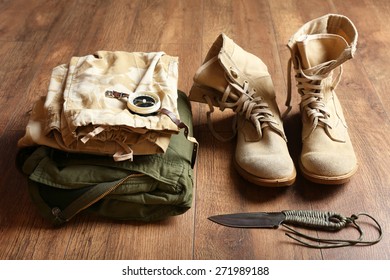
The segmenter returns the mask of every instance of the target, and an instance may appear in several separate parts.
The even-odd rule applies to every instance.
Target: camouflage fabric
[[[166,152],[161,154],[135,156],[133,161],[114,161],[112,157],[86,154],[82,153],[70,153],[45,146],[29,147],[20,149],[18,156],[18,164],[24,174],[28,175],[29,188],[32,199],[43,216],[55,224],[60,224],[68,221],[81,211],[85,210],[107,218],[123,220],[135,220],[149,222],[163,219],[186,212],[191,207],[193,192],[193,170],[191,164],[194,145],[184,137],[183,129],[178,135],[173,135]],[[192,134],[192,119],[191,108],[186,95],[179,91],[178,98],[178,109],[183,120]]]
[[[112,155],[116,161],[132,159],[133,155],[164,153],[167,149],[172,134],[177,134],[179,130],[176,124],[165,114],[158,113],[146,116],[133,113],[128,109],[126,100],[122,99],[108,98],[105,93],[109,91],[125,92],[129,95],[139,91],[158,95],[161,101],[161,107],[173,114],[175,118],[180,119],[177,104],[178,58],[167,55],[162,52],[147,53],[141,52],[99,51],[94,54],[81,57],[73,57],[68,64],[59,65],[53,69],[47,96],[40,99],[35,104],[29,121],[26,128],[26,134],[18,143],[19,147],[43,145],[65,151],[106,155]]]

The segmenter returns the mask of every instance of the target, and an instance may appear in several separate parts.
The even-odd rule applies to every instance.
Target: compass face
[[[142,115],[147,115],[152,114],[156,112],[160,109],[161,104],[159,96],[157,94],[149,92],[148,93],[142,92],[138,93],[135,93],[129,96],[128,102],[127,104],[129,109],[134,113]]]
[[[140,95],[133,99],[133,103],[135,106],[145,108],[154,106],[157,102],[156,101],[153,97],[145,95],[144,96]]]

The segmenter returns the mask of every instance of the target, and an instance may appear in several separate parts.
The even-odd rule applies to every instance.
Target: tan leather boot
[[[189,100],[206,103],[211,107],[208,113],[208,121],[212,132],[218,139],[223,140],[212,128],[210,115],[214,110],[213,106],[219,107],[222,111],[227,108],[234,110],[237,114],[237,144],[235,154],[235,165],[238,172],[246,179],[255,184],[263,186],[288,186],[294,183],[296,175],[295,167],[287,149],[286,139],[279,111],[275,99],[274,87],[266,66],[259,58],[245,51],[224,34],[221,34],[214,43],[206,56],[204,64],[199,68],[194,77],[194,84],[190,92]]]
[[[314,182],[325,184],[338,184],[345,183],[355,172],[357,168],[357,160],[348,133],[346,123],[340,103],[334,90],[340,81],[342,70],[342,63],[353,57],[356,47],[358,35],[355,26],[347,17],[341,15],[329,14],[306,23],[292,36],[288,43],[288,47],[291,51],[290,70],[292,61],[296,75],[297,88],[301,98],[300,108],[303,122],[302,135],[303,148],[300,158],[300,167],[305,177]],[[289,92],[291,95],[291,82],[289,82]],[[292,77],[289,72],[289,80]]]

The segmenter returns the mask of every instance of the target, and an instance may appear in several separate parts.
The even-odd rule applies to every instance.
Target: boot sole
[[[301,172],[306,179],[312,182],[320,184],[329,185],[338,185],[342,184],[347,183],[350,179],[356,172],[358,168],[357,164],[354,169],[350,172],[346,174],[338,176],[331,177],[327,176],[324,176],[312,173],[306,170],[303,166],[301,162],[299,162],[299,164]]]
[[[290,177],[274,179],[270,179],[258,177],[250,173],[249,173],[240,167],[236,161],[234,159],[234,164],[237,171],[244,179],[254,184],[265,187],[285,187],[290,186],[294,184],[296,179],[296,172],[294,168],[294,172]]]

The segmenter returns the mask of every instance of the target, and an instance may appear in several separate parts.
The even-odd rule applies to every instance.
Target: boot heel
[[[190,91],[189,98],[189,100],[196,102],[203,103],[208,103],[205,97],[205,95],[209,97],[211,101],[213,106],[217,107],[219,106],[218,99],[220,99],[220,93],[214,89],[209,87],[199,85],[199,84],[194,83]]]

